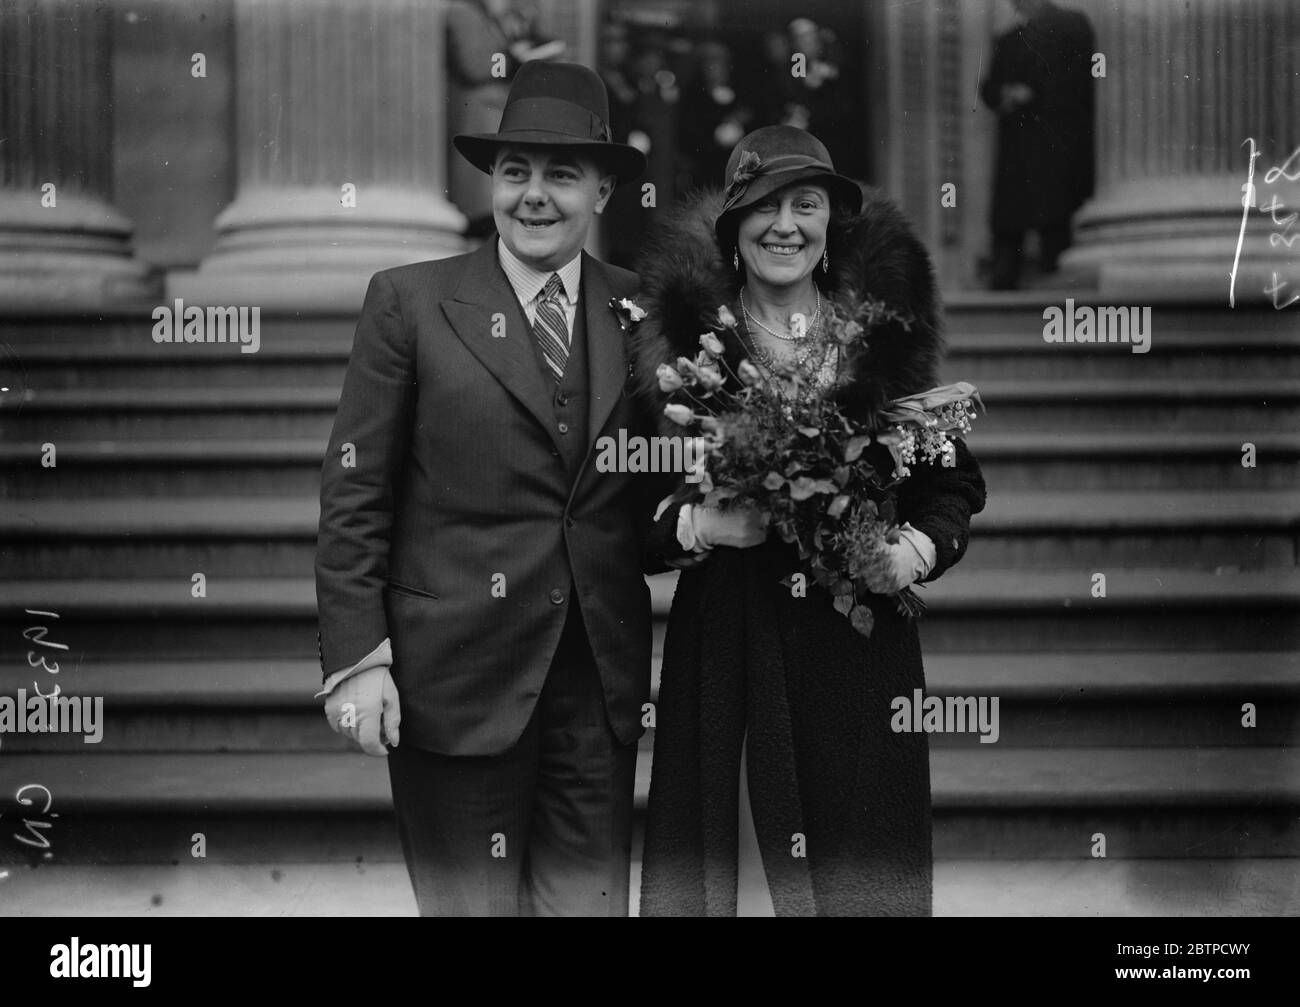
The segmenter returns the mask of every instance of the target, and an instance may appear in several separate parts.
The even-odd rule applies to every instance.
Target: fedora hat
[[[743,137],[732,150],[725,170],[723,207],[715,221],[715,232],[720,239],[744,210],[779,189],[799,181],[814,181],[824,186],[843,203],[849,213],[858,213],[862,203],[862,192],[857,182],[835,172],[827,149],[815,136],[804,130],[790,125],[776,125],[757,129]]]
[[[628,182],[642,173],[646,163],[644,153],[630,145],[612,142],[609,121],[609,105],[606,87],[597,73],[577,63],[534,61],[523,64],[512,81],[497,134],[460,134],[453,137],[453,145],[472,165],[487,173],[492,167],[498,149],[503,145],[562,147],[591,156],[615,174],[619,182]]]

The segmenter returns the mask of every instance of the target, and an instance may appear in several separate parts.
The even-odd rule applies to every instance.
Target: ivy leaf
[[[838,595],[833,598],[833,608],[842,615],[849,616],[853,610],[855,605],[854,598],[850,595]]]
[[[849,617],[852,627],[865,637],[870,637],[874,628],[874,614],[868,605],[857,604],[849,613]]]
[[[774,472],[769,472],[765,478],[763,484],[764,489],[771,491],[776,491],[786,484],[786,480],[780,473]]]

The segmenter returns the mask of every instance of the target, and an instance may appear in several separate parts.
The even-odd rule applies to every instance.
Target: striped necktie
[[[567,322],[562,302],[563,286],[558,273],[553,273],[538,296],[533,330],[547,364],[557,382],[562,378],[569,353],[569,335]]]

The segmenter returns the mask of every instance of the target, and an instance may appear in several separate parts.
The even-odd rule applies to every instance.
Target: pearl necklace
[[[759,363],[766,368],[769,372],[777,370],[781,365],[770,352],[766,350],[755,340],[749,327],[749,316],[745,314],[745,342]],[[820,348],[824,355],[829,346],[820,340],[810,338],[802,341],[806,344],[801,346],[795,351],[795,367],[802,368],[815,351]]]
[[[764,325],[759,319],[752,317],[748,311],[744,298],[744,288],[740,292],[739,299],[742,313],[746,320],[747,324],[751,321],[764,331],[776,338],[785,341],[799,341],[814,335],[820,323],[821,315],[821,307],[820,290],[814,282],[814,288],[816,299],[816,305],[811,325],[807,329],[803,335],[786,334],[778,333]]]

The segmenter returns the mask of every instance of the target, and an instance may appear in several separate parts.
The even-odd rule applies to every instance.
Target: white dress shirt
[[[581,251],[565,265],[553,270],[539,270],[521,260],[513,254],[502,240],[498,238],[498,260],[525,313],[530,326],[535,324],[538,297],[553,273],[558,273],[564,290],[563,305],[570,344],[572,335],[580,290],[581,272]]]

